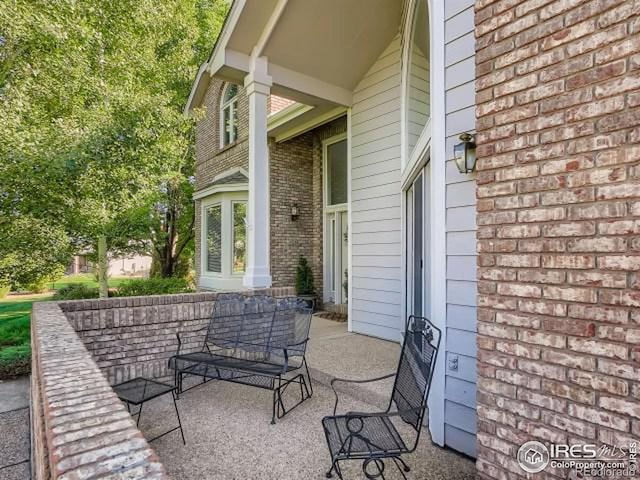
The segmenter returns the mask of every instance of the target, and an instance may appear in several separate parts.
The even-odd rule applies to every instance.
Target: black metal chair
[[[324,417],[322,422],[332,462],[326,477],[332,478],[334,470],[340,479],[343,478],[339,462],[343,460],[363,460],[362,470],[367,479],[384,478],[384,459],[391,459],[405,479],[410,468],[400,456],[413,452],[418,445],[441,337],[441,331],[427,319],[422,317],[410,316],[408,319],[398,367],[395,373],[368,380],[350,380],[335,378],[331,383],[336,399],[333,415]],[[349,412],[343,415],[336,415],[339,398],[334,385],[336,382],[365,383],[396,377],[387,411],[376,413]],[[417,432],[413,443],[405,441],[392,421],[397,419],[402,420]],[[396,408],[392,411],[394,402]]]

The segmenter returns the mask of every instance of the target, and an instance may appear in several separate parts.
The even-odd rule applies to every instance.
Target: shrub
[[[73,300],[97,298],[99,295],[98,288],[94,288],[80,283],[75,284],[70,284],[58,290],[56,294],[54,295],[53,300]]]
[[[313,274],[311,269],[306,258],[301,256],[299,260],[296,272],[296,291],[298,295],[311,295],[315,293],[315,289],[314,285]]]
[[[37,294],[46,292],[48,290],[48,286],[49,278],[40,278],[26,285],[26,290],[31,293]]]
[[[193,291],[186,279],[178,278],[151,278],[147,279],[142,279],[126,281],[117,289],[117,296],[123,297],[140,296],[168,294],[188,293]]]
[[[0,299],[2,299],[6,297],[10,291],[11,290],[11,286],[7,284],[4,284],[0,283]]]
[[[30,368],[31,350],[28,343],[20,345],[0,348],[0,379],[7,379],[19,377],[30,373]]]

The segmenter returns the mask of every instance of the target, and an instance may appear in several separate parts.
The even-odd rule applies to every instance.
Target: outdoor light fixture
[[[454,156],[457,167],[461,174],[465,174],[473,172],[475,170],[476,162],[476,152],[475,135],[468,133],[462,133],[459,138],[462,142],[454,146]]]
[[[293,204],[291,208],[291,219],[292,221],[296,221],[298,219],[299,215],[299,208],[297,204]]]

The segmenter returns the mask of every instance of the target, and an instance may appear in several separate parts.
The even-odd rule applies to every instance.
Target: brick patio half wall
[[[32,470],[34,480],[56,479],[75,480],[90,478],[164,479],[166,475],[162,465],[113,391],[111,385],[139,376],[161,378],[169,376],[167,361],[177,350],[176,332],[184,333],[183,351],[199,348],[204,334],[196,332],[206,326],[211,316],[216,293],[192,294],[35,303],[32,316],[32,429],[33,447]],[[287,287],[253,292],[280,296],[291,295],[294,289]]]
[[[481,478],[504,479],[526,478],[514,458],[520,444],[531,439],[547,443],[590,443],[624,446],[640,436],[640,173],[640,2],[628,0],[595,1],[477,0],[476,5],[477,194],[478,248],[478,467]],[[567,472],[546,470],[535,478],[566,478]]]

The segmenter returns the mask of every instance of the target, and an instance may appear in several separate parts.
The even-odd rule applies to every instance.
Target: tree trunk
[[[99,288],[99,298],[108,298],[108,262],[107,239],[105,235],[101,235],[98,239],[97,248],[97,259],[96,270]]]

